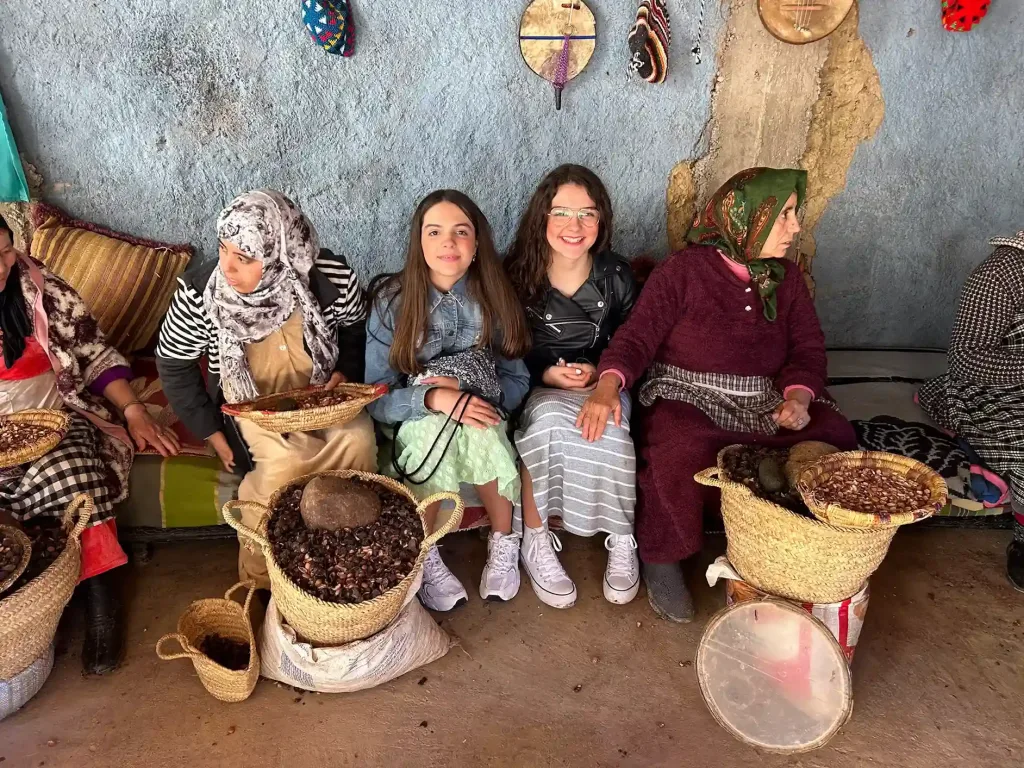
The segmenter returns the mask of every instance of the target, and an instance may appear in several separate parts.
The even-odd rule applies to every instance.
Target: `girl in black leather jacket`
[[[526,358],[533,387],[514,436],[521,458],[522,506],[516,508],[514,526],[523,532],[521,558],[538,598],[556,608],[572,607],[578,592],[556,557],[562,545],[547,524],[550,516],[560,517],[566,530],[586,537],[603,532],[609,556],[604,582],[604,596],[612,603],[628,603],[638,593],[639,567],[633,530],[635,499],[635,454],[629,434],[629,395],[624,391],[621,423],[610,426],[598,442],[585,442],[577,422],[581,405],[595,382],[596,363],[616,329],[624,322],[635,301],[636,285],[629,263],[610,250],[613,212],[605,186],[593,172],[581,166],[563,165],[548,174],[537,188],[522,219],[506,267],[525,307],[532,334],[533,348]]]

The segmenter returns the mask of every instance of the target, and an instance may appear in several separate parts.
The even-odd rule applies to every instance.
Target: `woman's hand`
[[[594,442],[602,437],[609,415],[613,415],[615,426],[621,426],[621,402],[619,394],[619,378],[613,374],[606,374],[600,378],[595,390],[584,403],[576,421],[577,428],[582,428],[583,438],[589,442]]]
[[[214,450],[221,461],[225,470],[229,472],[233,471],[235,465],[233,452],[223,432],[218,431],[207,437],[207,442]]]
[[[460,383],[458,379],[454,377],[435,376],[423,379],[420,383],[421,385],[447,389],[456,390],[460,390]]]
[[[137,449],[141,451],[150,446],[164,457],[177,455],[180,449],[180,445],[176,436],[172,431],[161,426],[153,419],[144,405],[139,402],[126,407],[124,415],[129,433],[136,443]]]
[[[347,378],[341,372],[334,371],[325,386],[325,390],[330,391],[337,387],[339,384],[347,382]]]
[[[808,409],[813,396],[804,389],[793,389],[786,397],[785,401],[778,407],[773,415],[773,419],[780,427],[794,431],[799,431],[805,428],[809,423],[810,419]]]
[[[469,404],[465,402],[464,392],[447,387],[435,387],[428,391],[424,401],[427,408],[435,412],[452,415],[453,419],[460,423],[478,428],[484,428],[500,424],[501,420],[495,409],[489,403],[475,396],[469,396]]]
[[[548,386],[561,389],[574,390],[583,389],[591,385],[596,377],[596,367],[588,363],[565,364],[559,360],[560,364],[548,367],[542,375],[542,382]]]

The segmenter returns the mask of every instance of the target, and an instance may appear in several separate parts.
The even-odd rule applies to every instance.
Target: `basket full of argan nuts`
[[[910,458],[882,452],[854,451],[826,455],[800,472],[797,486],[803,501],[814,516],[833,525],[851,528],[892,528],[922,520],[939,512],[947,502],[948,488],[943,478],[927,466]]]

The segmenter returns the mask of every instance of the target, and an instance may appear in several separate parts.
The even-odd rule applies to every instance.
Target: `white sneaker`
[[[625,604],[634,599],[638,592],[640,581],[640,571],[636,539],[631,535],[626,536],[611,534],[605,539],[605,547],[609,553],[603,588],[605,599],[614,604]]]
[[[443,561],[437,547],[433,545],[424,561],[422,583],[418,593],[421,602],[426,608],[436,611],[448,611],[460,604],[468,601],[468,595],[464,587],[458,579],[448,568]]]
[[[505,534],[493,532],[488,539],[488,558],[481,577],[480,590],[481,599],[509,601],[518,593],[520,585],[520,575],[518,565],[518,559],[520,535],[515,533]]]
[[[523,543],[520,553],[520,558],[527,571],[534,592],[542,602],[554,608],[565,609],[573,606],[577,597],[577,588],[561,565],[556,553],[561,551],[562,546],[555,533],[545,529],[540,533],[531,533],[528,528],[524,533]]]

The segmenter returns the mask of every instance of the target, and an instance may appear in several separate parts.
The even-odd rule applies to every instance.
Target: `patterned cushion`
[[[31,245],[31,254],[72,286],[82,297],[112,345],[124,354],[144,349],[154,336],[177,286],[176,279],[185,269],[192,255],[190,245],[171,245],[140,240],[68,218],[62,211],[44,204],[35,204],[33,217],[36,228]]]

